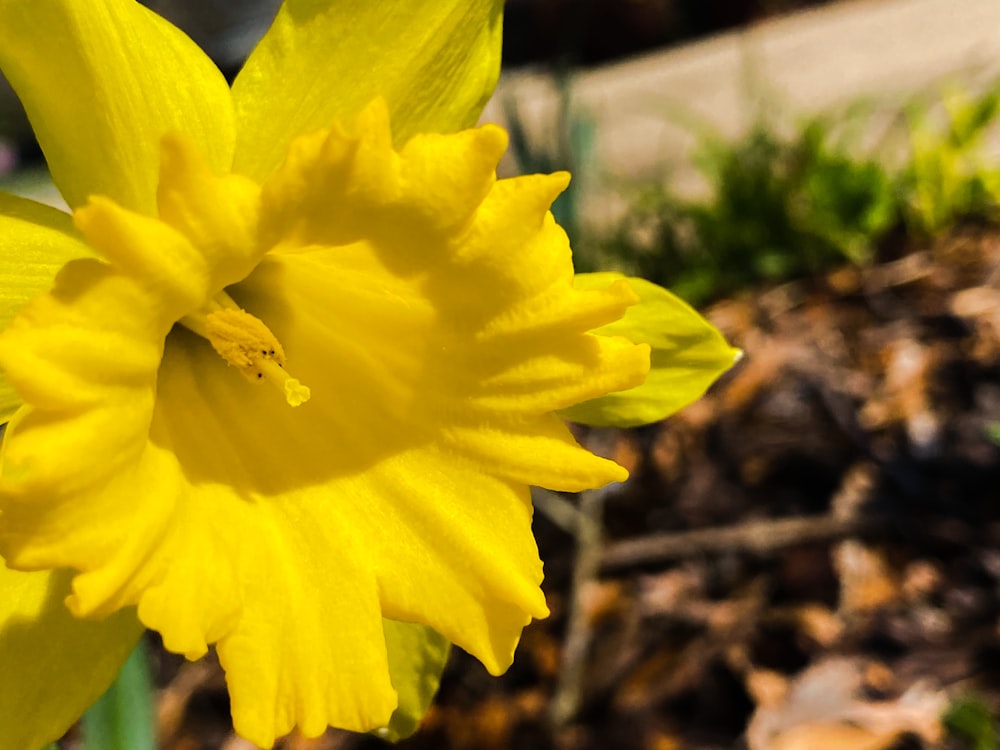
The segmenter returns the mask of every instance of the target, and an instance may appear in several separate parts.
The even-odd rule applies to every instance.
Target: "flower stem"
[[[84,739],[83,750],[156,750],[153,696],[147,652],[144,643],[141,639],[122,667],[116,680],[83,717],[82,724]]]

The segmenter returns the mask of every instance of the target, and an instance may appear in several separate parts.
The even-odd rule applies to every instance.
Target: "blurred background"
[[[504,52],[505,68],[593,65],[710,34],[798,8],[821,4],[826,0],[712,0],[705,2],[686,0],[511,0],[506,6]],[[147,0],[142,3],[179,26],[200,45],[231,79],[266,28],[280,4],[278,0]],[[31,154],[30,132],[10,88],[3,84],[0,102],[0,123],[5,140],[24,154]]]
[[[997,151],[1000,90],[1000,5],[993,0],[756,0],[509,0],[506,13],[504,74],[483,119],[503,124],[512,136],[503,174],[570,169],[575,180],[553,209],[572,238],[579,270],[619,270],[660,282],[702,310],[747,355],[704,399],[662,423],[634,430],[578,430],[579,440],[631,469],[629,482],[578,496],[537,491],[535,529],[545,566],[550,619],[529,626],[512,670],[498,680],[457,649],[423,729],[400,748],[785,750],[996,749],[1000,688],[1000,167]],[[240,750],[250,746],[232,735],[223,676],[212,658],[188,664],[150,642],[160,746],[169,750]],[[158,0],[147,3],[182,27],[232,76],[275,12],[276,0]],[[11,94],[2,97],[0,168],[6,188],[50,197],[39,155]],[[332,731],[318,740],[285,739],[287,750],[386,748],[377,738]],[[61,744],[79,748],[79,732]]]

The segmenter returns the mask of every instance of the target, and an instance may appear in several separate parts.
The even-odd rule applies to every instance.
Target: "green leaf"
[[[82,719],[84,742],[84,750],[156,750],[153,691],[150,679],[148,657],[144,645],[141,640],[122,667],[117,679],[105,693],[87,712]]]
[[[699,398],[714,381],[737,361],[742,352],[730,346],[713,326],[684,302],[663,288],[642,279],[628,278],[629,283],[640,299],[621,320],[595,330],[598,335],[624,337],[635,343],[648,343],[651,347],[651,368],[645,383],[633,389],[604,396],[572,407],[560,413],[571,421],[598,426],[634,426],[659,421]],[[614,273],[577,274],[575,282],[578,289],[603,289],[624,276]]]
[[[406,738],[417,730],[437,691],[450,651],[450,642],[431,628],[421,625],[383,619],[383,624],[388,654],[391,681],[398,694],[399,703],[387,727],[377,732],[380,736],[393,742]]]

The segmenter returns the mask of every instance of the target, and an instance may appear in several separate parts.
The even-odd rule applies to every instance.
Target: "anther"
[[[282,391],[287,402],[294,407],[308,401],[311,394],[310,389],[284,370],[285,356],[282,346],[268,327],[259,319],[232,303],[231,305],[218,305],[210,312],[187,316],[180,322],[208,340],[215,351],[230,365],[239,369],[244,376],[253,381],[267,380]]]

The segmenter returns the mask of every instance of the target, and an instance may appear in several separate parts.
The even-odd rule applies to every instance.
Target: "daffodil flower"
[[[568,181],[564,174],[497,180],[494,171],[507,139],[494,125],[471,129],[494,86],[499,65],[501,3],[493,0],[288,0],[232,87],[184,34],[132,0],[0,0],[0,66],[21,98],[71,216],[14,197],[1,198],[0,416],[8,420],[0,479],[0,549],[10,569],[0,574],[1,747],[32,747],[55,738],[105,686],[144,626],[158,631],[168,649],[197,659],[214,643],[227,676],[236,730],[262,748],[296,727],[314,737],[331,725],[363,731],[386,725],[406,691],[414,633],[435,632],[473,654],[494,674],[507,669],[524,625],[549,613],[539,586],[543,573],[530,529],[529,484],[574,491],[625,479],[624,469],[577,446],[560,413],[642,385],[649,366],[649,345],[600,327],[614,325],[639,298],[628,280],[574,281],[569,244],[547,209]],[[715,354],[680,400],[694,398],[731,360],[732,353],[700,318],[679,316]]]

